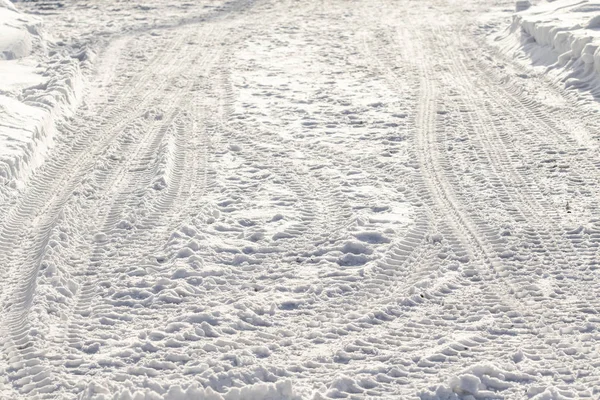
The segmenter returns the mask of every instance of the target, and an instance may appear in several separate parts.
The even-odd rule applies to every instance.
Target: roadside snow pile
[[[31,21],[20,16],[14,6],[7,0],[0,0],[0,59],[7,60],[24,57],[30,54],[32,47],[32,38],[30,33],[26,28],[31,25]]]
[[[42,22],[38,19],[21,13],[7,0],[0,0],[0,187],[19,188],[19,182],[25,179],[30,171],[42,162],[46,152],[51,145],[55,124],[73,109],[78,97],[77,92],[80,85],[80,75],[79,60],[60,50],[58,44],[52,44],[42,30]]]
[[[524,10],[514,15],[509,35],[502,36],[500,42],[504,51],[512,53],[517,52],[524,52],[527,60],[534,66],[545,68],[550,76],[563,82],[566,87],[574,87],[592,91],[597,94],[600,89],[600,83],[598,79],[600,72],[600,0],[558,0],[551,2],[543,2],[534,7],[528,8],[518,1],[516,7],[517,11]]]

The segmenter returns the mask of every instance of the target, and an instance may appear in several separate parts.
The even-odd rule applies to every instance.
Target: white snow
[[[301,397],[293,393],[292,383],[289,381],[280,381],[275,384],[260,383],[246,386],[240,389],[236,388],[230,389],[226,394],[220,394],[209,388],[205,389],[192,384],[187,387],[173,386],[167,391],[160,390],[157,392],[149,388],[142,390],[133,390],[125,389],[117,394],[111,395],[109,390],[105,387],[98,384],[91,385],[83,394],[81,399],[90,400],[152,400],[156,399],[169,400],[195,400],[199,399],[208,400],[300,400]]]
[[[3,0],[0,4],[0,122],[0,184],[14,188],[21,187],[23,181],[32,170],[41,164],[48,149],[52,144],[56,124],[76,106],[81,76],[78,65],[68,57],[60,57],[57,51],[51,50],[52,56],[48,55],[47,35],[43,32],[41,19],[20,13],[8,0]]]
[[[558,0],[550,2],[542,2],[531,8],[516,4],[518,13],[514,16],[509,35],[501,35],[503,51],[510,53],[517,51],[522,51],[528,62],[567,88],[575,88],[590,92],[594,95],[598,93],[600,81],[600,36],[597,31],[600,26],[600,2],[592,0]]]
[[[416,0],[168,0],[49,0],[12,3],[0,0],[0,209],[0,399],[189,400],[194,399],[255,400],[366,398],[439,400],[595,399],[600,397],[599,327],[600,321],[600,135],[596,34],[600,5],[594,1]]]

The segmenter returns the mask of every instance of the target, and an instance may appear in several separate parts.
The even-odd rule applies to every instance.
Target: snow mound
[[[0,185],[4,188],[18,188],[29,172],[42,163],[46,152],[52,145],[56,123],[75,108],[79,95],[78,91],[81,83],[80,61],[64,51],[49,51],[52,45],[43,32],[41,19],[20,13],[8,0],[0,0],[0,121]]]
[[[21,15],[8,0],[0,0],[0,60],[9,60],[21,58],[28,56],[32,52],[34,38],[32,34],[35,30],[36,25],[40,23],[35,19]]]
[[[503,398],[501,393],[509,389],[517,382],[526,382],[536,380],[533,376],[523,373],[500,368],[491,364],[478,364],[467,369],[458,375],[451,377],[446,385],[439,385],[429,389],[420,393],[421,400],[446,400],[471,399],[490,399]]]
[[[523,52],[528,62],[534,66],[545,68],[549,76],[562,83],[566,87],[573,87],[589,91],[595,94],[600,93],[600,39],[600,0],[558,0],[551,2],[543,2],[536,6],[530,8],[525,1],[517,1],[516,6],[517,13],[513,17],[513,21],[509,31],[498,38],[506,53]]]

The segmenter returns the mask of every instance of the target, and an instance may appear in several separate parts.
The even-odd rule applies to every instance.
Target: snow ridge
[[[11,3],[5,0],[0,10],[0,118],[3,122],[0,126],[0,178],[1,194],[6,195],[9,188],[16,189],[21,188],[29,175],[34,169],[42,164],[47,152],[54,144],[57,125],[64,121],[76,108],[80,100],[83,82],[82,68],[89,67],[89,53],[74,53],[74,49],[62,42],[53,40],[45,31],[41,19],[20,13]]]
[[[600,37],[596,29],[600,26],[600,1],[592,0],[560,0],[542,3],[534,7],[520,7],[517,3],[517,11],[522,11],[515,14],[509,31],[499,37],[501,46],[505,52],[510,53],[521,50],[526,56],[528,61],[535,66],[541,66],[546,67],[546,72],[566,88],[574,88],[587,91],[596,96],[600,93]]]

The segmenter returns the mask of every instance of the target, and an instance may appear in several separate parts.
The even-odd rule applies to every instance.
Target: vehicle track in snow
[[[159,3],[119,11],[139,17],[101,53],[84,102],[74,117],[60,125],[62,138],[13,203],[0,205],[0,331],[2,339],[0,398],[93,398],[97,395],[166,398],[198,386],[222,393],[289,380],[304,398],[378,397],[431,399],[435,391],[467,395],[455,380],[479,378],[479,397],[517,399],[549,391],[573,398],[593,398],[600,389],[600,372],[595,361],[599,303],[596,288],[600,235],[597,201],[600,165],[590,141],[599,123],[574,105],[573,95],[539,78],[540,90],[559,101],[555,107],[532,98],[525,69],[486,45],[476,13],[489,7],[486,2],[411,1],[234,1],[200,16],[189,3],[150,24],[145,17]],[[83,16],[94,12],[93,7],[78,5]],[[112,23],[97,28],[107,34],[115,29]]]
[[[540,190],[536,191],[535,186],[540,184],[533,179],[529,179],[527,184],[523,184],[523,178],[514,169],[514,163],[520,158],[514,157],[511,161],[504,153],[508,143],[502,142],[499,138],[506,138],[510,135],[496,131],[500,126],[505,130],[517,129],[511,127],[510,123],[530,121],[533,116],[517,118],[512,121],[503,120],[501,124],[490,116],[489,111],[495,114],[511,115],[511,110],[523,110],[514,106],[502,109],[501,99],[506,99],[501,95],[489,92],[498,86],[491,82],[486,85],[475,85],[469,81],[470,75],[461,60],[477,60],[472,57],[466,57],[459,53],[448,51],[456,49],[456,41],[440,42],[445,54],[436,58],[443,70],[449,61],[460,61],[450,65],[449,78],[464,86],[458,93],[453,93],[452,105],[448,104],[439,114],[453,114],[461,116],[462,126],[453,126],[454,121],[449,118],[445,120],[442,129],[457,134],[456,130],[465,127],[471,136],[469,152],[482,147],[478,156],[469,160],[471,162],[481,159],[483,154],[488,160],[483,165],[492,171],[487,171],[482,183],[487,181],[490,187],[495,187],[499,193],[494,195],[501,198],[507,206],[506,209],[516,221],[529,223],[524,234],[540,247],[541,252],[548,253],[550,260],[547,264],[573,267],[578,257],[576,251],[565,242],[564,233],[556,233],[556,228],[547,224],[547,219],[550,215],[557,222],[562,219],[555,213],[557,209],[538,203],[543,197]],[[513,260],[506,260],[513,257],[503,247],[499,235],[486,227],[481,218],[474,215],[468,217],[480,222],[475,224],[475,233],[472,238],[482,237],[484,241],[476,247],[486,247],[490,245],[490,259],[500,256],[492,265],[496,265],[502,276],[517,280],[509,284],[510,292],[518,297],[506,305],[510,307],[517,305],[518,299],[532,299],[536,302],[542,301],[540,290],[535,284],[536,279],[518,277],[529,275],[523,270],[523,265]],[[428,147],[420,151],[421,156],[437,152],[446,156],[446,161],[423,161],[427,165],[440,165],[445,168],[432,173],[432,180],[448,179],[453,190],[444,189],[444,193],[456,192],[462,208],[473,202],[474,193],[471,188],[461,194],[464,176],[459,177],[454,173],[461,170],[461,164],[445,167],[456,160],[456,156],[449,157],[453,142],[445,142],[442,137],[430,142]],[[556,301],[556,293],[552,299],[546,297],[547,302],[538,308],[529,300],[527,309],[520,307],[527,319],[531,320],[531,313],[547,311],[550,304]],[[563,357],[562,362],[566,362],[564,353],[559,349],[547,345],[551,339],[536,339],[537,343],[530,346],[535,349],[549,353],[556,352],[558,357]],[[437,43],[439,38],[452,38],[451,31],[435,31],[430,43]],[[476,207],[467,208],[469,214],[485,209],[485,201],[491,200],[487,198]],[[449,202],[449,206],[433,206],[437,208],[453,210],[452,214],[462,212]],[[472,93],[478,93],[479,90],[484,91],[487,96],[472,102]],[[587,312],[597,313],[593,307],[586,306],[586,312],[578,317],[585,321]],[[561,346],[568,349],[576,343],[566,340],[562,340]],[[436,82],[435,77],[430,76],[422,81],[422,86],[426,87],[428,82]],[[572,358],[569,363],[572,368],[576,368],[576,358]],[[584,385],[575,388],[581,393],[585,393]],[[480,135],[487,141],[483,144],[478,142]],[[435,49],[424,53],[437,55]],[[467,100],[466,104],[459,96],[463,95]],[[504,273],[505,269],[511,270],[510,274]],[[552,113],[543,113],[547,118]],[[433,198],[444,198],[445,194]],[[585,357],[585,352],[577,357]],[[497,110],[492,109],[498,103]],[[429,131],[435,131],[432,125]],[[463,232],[461,236],[470,236]],[[442,87],[446,92],[449,87]],[[500,282],[508,282],[505,278]],[[465,114],[470,117],[464,119]],[[489,133],[494,133],[490,138]]]
[[[98,123],[98,129],[106,134],[100,137],[99,144],[90,151],[89,146],[94,144],[93,130],[86,126],[83,122],[79,128],[75,123],[75,129],[82,128],[83,132],[75,140],[75,145],[67,142],[56,150],[59,157],[47,163],[44,168],[34,176],[30,192],[23,195],[21,200],[8,214],[5,224],[5,233],[13,229],[26,230],[31,225],[31,233],[28,239],[20,242],[24,250],[21,254],[21,259],[8,258],[6,265],[14,265],[24,269],[25,278],[20,274],[13,274],[14,284],[6,289],[7,295],[12,294],[12,300],[4,302],[4,306],[10,305],[10,309],[6,312],[3,326],[11,332],[6,334],[9,338],[8,351],[16,350],[11,359],[11,369],[16,368],[17,385],[22,386],[24,394],[39,386],[44,391],[44,383],[53,384],[51,380],[39,372],[40,354],[34,351],[36,338],[29,335],[29,319],[28,312],[32,305],[36,280],[43,257],[52,232],[60,218],[62,209],[66,203],[69,195],[92,168],[95,161],[91,155],[110,142],[132,123],[126,117],[132,110],[131,105],[139,106],[138,110],[149,103],[135,99],[130,100],[123,109],[116,108],[109,111],[113,118],[107,127],[103,121]],[[39,379],[34,379],[32,384],[27,376],[21,378],[22,366],[34,366],[31,370],[36,377],[43,376],[42,384],[38,383]],[[5,248],[11,249],[3,254],[11,258],[16,249],[14,237],[5,235]],[[64,172],[73,170],[73,174]]]
[[[65,341],[84,354],[94,354],[97,344],[89,334],[96,329],[93,325],[80,319],[90,317],[108,323],[98,310],[102,306],[95,296],[103,281],[103,269],[109,262],[111,269],[120,264],[113,259],[115,251],[111,244],[128,240],[133,248],[143,235],[130,235],[132,226],[121,220],[126,212],[135,211],[140,231],[152,231],[169,217],[175,197],[182,199],[180,187],[186,177],[189,197],[194,176],[202,175],[201,166],[192,161],[206,155],[206,136],[201,134],[184,144],[184,129],[192,129],[192,119],[198,119],[197,107],[185,108],[196,104],[191,85],[184,80],[191,64],[210,70],[205,64],[217,62],[219,47],[214,42],[224,37],[221,24],[215,31],[210,23],[202,32],[188,29],[176,33],[156,50],[156,58],[129,79],[115,78],[114,64],[103,67],[108,73],[99,76],[95,88],[117,83],[120,93],[108,96],[99,91],[97,104],[92,104],[96,126],[90,129],[86,120],[90,115],[84,109],[65,130],[76,131],[81,119],[81,128],[87,135],[79,133],[74,146],[67,142],[55,152],[61,157],[49,161],[34,178],[31,192],[7,214],[4,247],[16,253],[13,230],[31,224],[33,228],[30,245],[26,240],[21,245],[26,259],[11,258],[11,252],[5,252],[6,264],[20,265],[25,270],[17,276],[13,287],[6,288],[6,295],[13,293],[11,300],[4,303],[9,309],[5,316],[6,339],[5,348],[10,357],[8,371],[16,389],[23,395],[38,395],[64,390],[81,390],[81,382],[74,388],[72,382],[57,380],[48,364],[61,366],[60,352],[42,355],[46,346],[29,313],[35,302],[36,280],[47,251],[51,235],[70,208],[89,211],[92,221],[73,220],[73,231],[80,222],[86,222],[79,237],[83,241],[74,256],[76,260],[89,251],[89,261],[79,260],[71,265],[82,269],[70,271],[74,278],[64,290],[73,298],[71,306],[75,319],[63,314],[61,323],[68,330],[58,334],[63,327],[56,327],[52,339],[59,343]],[[204,52],[180,52],[179,47],[198,38]],[[61,362],[68,368],[76,368],[84,362],[72,354]],[[92,198],[92,205],[68,197],[79,190]],[[151,251],[143,246],[158,247],[145,232],[146,237],[138,251],[142,253]],[[34,209],[39,206],[36,219],[29,221]],[[58,192],[54,200],[44,199],[54,191]],[[185,89],[189,95],[182,96],[178,89]],[[201,195],[202,189],[194,186],[194,191]],[[206,177],[200,176],[196,181],[200,183]],[[75,156],[68,156],[70,148]]]
[[[523,194],[517,188],[525,188],[522,177],[515,173],[512,162],[503,154],[503,147],[496,147],[495,141],[500,142],[500,135],[495,129],[499,124],[490,117],[487,111],[496,96],[492,94],[483,104],[479,104],[461,99],[456,100],[458,106],[450,111],[458,114],[480,110],[475,119],[463,120],[462,124],[472,133],[490,133],[488,126],[492,127],[493,137],[486,136],[487,141],[481,151],[488,159],[486,165],[492,168],[491,175],[484,178],[490,186],[502,187],[499,194],[509,206],[508,210],[517,221],[528,221],[534,226],[540,226],[541,234],[530,228],[526,235],[534,242],[538,242],[542,252],[549,252],[551,259],[550,264],[566,266],[576,259],[574,249],[565,243],[560,232],[557,237],[554,229],[544,221],[544,209],[537,202],[542,196],[534,191],[527,191]],[[459,198],[452,200],[444,200],[446,205],[431,205],[432,210],[445,209],[450,211],[443,219],[455,219],[456,223],[460,228],[449,226],[441,229],[445,237],[458,248],[458,255],[465,254],[464,249],[472,248],[478,252],[483,251],[484,259],[479,261],[494,267],[493,275],[482,269],[479,279],[483,276],[485,281],[495,281],[497,275],[509,268],[516,275],[522,274],[519,263],[506,259],[511,257],[502,245],[502,241],[498,233],[488,227],[481,216],[470,216],[466,218],[474,218],[475,224],[463,222],[464,218],[460,209],[469,204],[469,193],[460,193],[461,182],[455,175],[451,173],[452,169],[448,167],[449,159],[442,161],[435,161],[431,159],[422,161],[422,165],[433,167],[429,180],[438,182],[437,187],[443,187],[445,179],[451,182],[454,189],[435,189],[432,198],[437,199],[447,198],[448,194],[457,191]],[[520,298],[533,298],[540,302],[540,289],[533,283],[517,278],[515,283],[509,284],[510,292],[516,294],[516,298],[506,294],[499,297],[488,294],[496,290],[503,292],[504,288],[493,284],[492,291],[488,285],[484,292],[488,292],[487,307],[493,309],[504,302],[505,312],[516,306],[517,313],[509,327],[521,326],[525,333],[536,334],[540,325],[536,325],[538,318],[532,315],[533,310],[543,311],[548,307],[548,303],[540,308],[529,305],[525,308],[517,305]],[[447,154],[443,139],[429,139],[424,142],[424,147],[418,151],[418,155],[443,154]],[[567,353],[543,343],[549,339],[535,338],[533,348],[548,354],[555,352],[564,358]],[[462,70],[453,66],[453,78],[461,77],[463,85],[469,75]],[[452,121],[445,121],[440,117],[437,122],[432,115],[425,112],[420,115],[429,115],[430,124],[445,122],[444,126],[452,128]],[[446,53],[438,59],[443,62],[447,60],[452,61],[462,59],[458,54]],[[427,119],[422,121],[421,125],[426,126],[424,132],[438,132],[440,129],[428,124]],[[422,87],[426,87],[431,82],[436,80],[433,76],[428,76],[420,82]],[[560,343],[563,348],[571,349],[574,343],[567,340]],[[449,37],[448,32],[437,32],[440,37]],[[597,313],[589,306],[584,306],[586,312]],[[464,93],[474,92],[474,87],[468,87]],[[467,238],[475,244],[466,244],[462,241]],[[420,193],[420,199],[430,197],[425,193]],[[585,393],[584,386],[578,386],[578,391]],[[438,114],[445,115],[449,111],[442,109]],[[434,292],[434,298],[438,298],[443,294]],[[453,230],[459,234],[458,238],[453,237]],[[569,364],[573,367],[575,363],[574,357]],[[588,254],[593,257],[595,250],[591,250]],[[444,43],[449,49],[453,43]],[[467,103],[470,109],[461,109]],[[535,182],[530,182],[528,186],[534,186]],[[460,208],[456,207],[456,202],[460,202]],[[473,212],[471,207],[467,213]],[[488,88],[494,85],[482,86]],[[432,53],[437,55],[434,48]],[[480,242],[479,237],[485,238]],[[515,341],[514,345],[521,344]],[[515,204],[517,208],[511,209]],[[403,52],[398,50],[396,54]],[[555,300],[547,299],[551,302]]]

